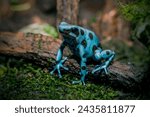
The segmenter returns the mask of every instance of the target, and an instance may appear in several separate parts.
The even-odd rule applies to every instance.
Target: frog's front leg
[[[74,84],[81,83],[84,85],[85,85],[85,78],[87,74],[86,66],[87,58],[84,57],[85,51],[84,52],[84,47],[81,45],[79,45],[78,50],[79,48],[79,53],[81,61],[80,62],[80,69],[81,67],[80,73],[81,77],[79,81],[75,81],[71,82]]]
[[[62,78],[61,71],[60,73],[60,68],[62,68],[66,70],[68,70],[68,68],[64,66],[63,65],[64,63],[67,59],[67,57],[63,58],[65,59],[62,59],[63,55],[63,51],[65,47],[65,42],[63,42],[60,47],[57,53],[56,61],[56,65],[52,71],[50,73],[51,75],[57,70],[59,78]]]
[[[92,74],[93,74],[98,71],[101,71],[103,69],[106,74],[108,74],[108,70],[107,69],[110,63],[111,63],[115,56],[115,52],[110,50],[105,50],[101,53],[103,54],[100,54],[100,58],[104,58],[105,60],[106,61],[100,64],[102,65],[98,65],[92,70]]]

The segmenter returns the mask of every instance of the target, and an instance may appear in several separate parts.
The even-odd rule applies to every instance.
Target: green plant
[[[125,4],[121,3],[120,6],[120,10],[124,17],[132,23],[133,34],[133,38],[136,39],[140,40],[150,51],[150,6],[149,8],[150,1],[148,0],[134,0],[134,1],[127,4]]]

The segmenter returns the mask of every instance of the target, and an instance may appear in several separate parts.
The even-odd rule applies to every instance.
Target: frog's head
[[[103,60],[101,59],[105,60],[109,59],[111,56],[115,55],[115,52],[111,50],[102,50],[104,51],[100,50],[102,51],[98,50],[95,50],[95,56],[96,60]]]
[[[78,37],[79,35],[79,27],[78,26],[69,24],[65,22],[61,22],[58,27],[60,33],[64,36],[71,38],[71,37],[74,38]]]

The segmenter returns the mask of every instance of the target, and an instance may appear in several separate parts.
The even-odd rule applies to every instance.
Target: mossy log
[[[46,36],[39,34],[27,33],[27,34],[19,32],[20,33],[0,32],[0,53],[1,55],[5,55],[22,58],[28,60],[29,60],[38,65],[53,68],[55,61],[56,54],[59,47],[62,42],[60,39],[55,39],[51,37]],[[97,73],[93,75],[91,73],[91,69],[92,71],[93,67],[89,65],[88,67],[89,73],[88,77],[89,77],[90,81],[98,81],[94,79],[100,79],[100,83],[102,82],[106,82],[112,85],[113,86],[118,87],[122,89],[129,89],[130,91],[138,88],[138,85],[142,78],[142,74],[141,72],[137,72],[137,69],[132,66],[120,63],[121,62],[115,61],[110,65],[109,70],[110,74],[106,76],[107,75],[102,75],[102,73]],[[80,69],[78,64],[73,60],[75,59],[70,59],[64,64],[70,68],[69,72],[78,76],[81,76],[79,75],[78,74]]]

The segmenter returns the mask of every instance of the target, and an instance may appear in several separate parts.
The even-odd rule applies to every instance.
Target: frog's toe
[[[77,81],[72,81],[72,84],[80,84],[82,82],[79,80],[75,80]]]
[[[94,71],[93,69],[91,73],[94,74],[95,73],[95,69]]]
[[[109,74],[108,73],[107,67],[104,68],[105,74]]]
[[[80,80],[75,80],[77,81],[72,81],[72,84],[80,84],[85,85],[85,82]]]
[[[98,71],[100,72],[102,68],[101,66],[98,67],[92,70],[92,74],[93,74]]]
[[[54,71],[51,71],[50,74],[53,75]]]
[[[58,73],[58,77],[61,78],[62,78],[62,76],[60,70],[61,69],[57,69]]]
[[[58,74],[59,78],[62,78],[62,75],[60,73],[59,76]]]
[[[52,75],[53,75],[56,69],[56,67],[49,73]]]
[[[86,86],[85,85],[85,82],[83,81],[82,80],[82,85]]]
[[[70,69],[62,65],[61,67],[67,71]]]

